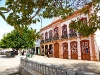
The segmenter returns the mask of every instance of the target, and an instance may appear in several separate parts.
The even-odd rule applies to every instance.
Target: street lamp
[[[41,19],[40,15],[38,15],[41,21],[41,29],[42,27],[42,17]]]

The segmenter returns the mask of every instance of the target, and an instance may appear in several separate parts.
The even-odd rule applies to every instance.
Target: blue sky
[[[15,28],[11,26],[5,22],[1,16],[0,17],[0,40],[4,34],[5,33],[9,32]],[[44,27],[49,24],[52,23],[53,19],[42,19],[42,27]],[[30,27],[34,28],[32,29],[37,29],[37,31],[39,31],[41,27],[41,22],[39,22],[35,24],[31,24]],[[3,1],[0,1],[0,7],[5,5],[5,0],[1,0]]]

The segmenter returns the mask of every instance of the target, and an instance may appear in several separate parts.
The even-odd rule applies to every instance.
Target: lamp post
[[[41,23],[41,29],[42,27],[42,17],[41,19],[40,15],[38,15],[40,19]]]

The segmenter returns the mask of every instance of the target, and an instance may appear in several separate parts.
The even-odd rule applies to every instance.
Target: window
[[[46,32],[45,35],[45,39],[48,39],[48,32]]]
[[[86,53],[89,53],[89,51],[87,47],[86,49]]]
[[[52,30],[50,30],[49,33],[49,37],[51,40],[52,36]]]
[[[42,39],[44,39],[44,33],[42,33]]]
[[[54,30],[54,37],[57,37],[58,35],[58,27],[55,27]]]
[[[62,28],[62,35],[68,34],[67,33],[67,25],[63,25]]]
[[[86,24],[87,24],[87,18],[85,17],[81,17],[80,20],[81,21]]]
[[[70,29],[69,33],[72,34],[77,32],[73,29]]]

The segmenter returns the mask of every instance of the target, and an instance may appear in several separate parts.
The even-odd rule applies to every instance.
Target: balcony
[[[44,43],[44,40],[41,40],[41,44]]]
[[[54,35],[53,40],[58,40],[59,38],[59,36],[55,36]]]
[[[64,39],[68,38],[68,34],[65,34],[60,37],[63,39]]]
[[[51,42],[52,40],[52,38],[47,38],[49,39],[45,39],[45,42]]]
[[[77,33],[75,32],[76,33],[71,33],[69,34],[69,38],[73,38],[77,37]]]

